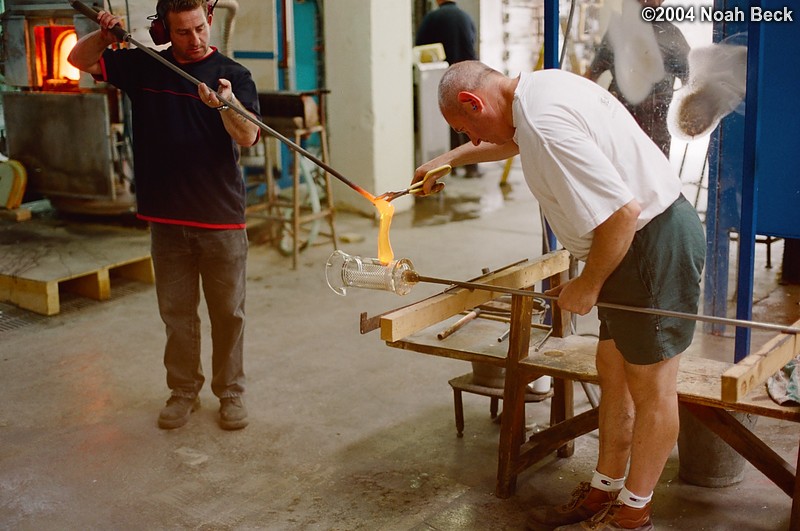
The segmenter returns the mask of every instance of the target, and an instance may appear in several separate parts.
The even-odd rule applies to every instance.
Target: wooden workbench
[[[479,319],[442,341],[437,338],[438,332],[459,318],[458,313],[483,303],[499,294],[465,290],[450,290],[436,296],[380,316],[381,336],[389,346],[430,355],[486,363],[505,368],[504,406],[498,452],[497,497],[506,498],[514,493],[518,474],[555,451],[561,458],[573,455],[574,439],[598,428],[598,410],[594,407],[575,416],[573,400],[573,382],[597,382],[594,356],[597,340],[565,334],[568,316],[559,311],[554,312],[554,334],[539,349],[535,348],[544,332],[531,326],[533,298],[516,295],[512,296],[511,313],[511,332],[508,343],[498,343],[496,338],[509,327],[505,323]],[[800,529],[800,482],[796,472],[800,465],[800,452],[796,466],[792,466],[738,421],[731,413],[742,412],[800,423],[800,407],[780,406],[770,399],[764,385],[754,385],[753,367],[688,356],[682,356],[678,378],[679,400],[687,410],[763,473],[793,499],[791,529]],[[491,274],[477,281],[517,288],[531,285],[536,281],[549,277],[552,285],[564,281],[563,256],[549,256]],[[551,404],[551,426],[525,440],[525,393],[527,384],[543,375],[554,377],[554,394]],[[738,372],[750,376],[738,379],[738,389],[746,388],[748,394],[739,394],[734,401],[722,399],[723,375]],[[793,344],[781,357],[797,351],[796,338],[782,334],[772,343],[776,345]],[[369,330],[365,328],[362,314],[362,333]]]

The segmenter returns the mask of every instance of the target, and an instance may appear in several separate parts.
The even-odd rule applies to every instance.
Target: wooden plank
[[[498,342],[496,338],[508,329],[508,323],[479,318],[472,321],[457,333],[450,336],[443,340],[438,340],[437,334],[441,329],[457,321],[460,315],[456,315],[395,342],[387,342],[388,346],[419,352],[426,354],[469,361],[478,361],[501,367],[505,366],[508,349],[508,341]],[[536,343],[545,337],[545,331],[539,328],[532,328],[531,342]]]
[[[760,386],[737,403],[724,402],[721,398],[721,375],[734,364],[725,362],[683,354],[678,375],[678,391],[681,402],[699,404],[800,423],[800,406],[782,406],[770,398],[764,385]],[[473,321],[459,332],[442,341],[435,337],[442,325],[454,321],[459,317],[455,316],[443,323],[431,326],[399,341],[387,343],[392,347],[438,356],[468,361],[477,361],[497,366],[504,366],[507,353],[505,343],[498,343],[495,338],[507,328],[503,323],[479,319]],[[528,357],[520,361],[519,369],[525,377],[542,374],[577,381],[597,383],[595,361],[596,339],[572,335],[566,338],[549,337],[538,352],[531,348]],[[531,344],[535,345],[544,332],[533,328]]]
[[[81,296],[95,300],[106,300],[110,299],[110,285],[109,272],[106,267],[91,273],[66,280],[61,281],[59,285],[65,292],[74,293]]]
[[[0,208],[0,219],[17,222],[27,221],[32,218],[32,211],[27,208],[19,207],[21,208],[10,209]]]
[[[500,498],[507,498],[515,492],[517,473],[515,466],[519,449],[524,442],[525,418],[525,391],[527,383],[518,369],[519,361],[527,356],[530,345],[530,339],[533,298],[513,294],[511,316],[512,322],[511,326],[505,376],[503,404],[504,409],[501,419],[501,428],[499,440],[497,485],[495,490]]]
[[[0,275],[0,300],[10,302],[22,308],[44,315],[56,315],[60,310],[58,287],[58,282],[44,282]]]
[[[770,398],[764,385],[760,386],[749,395],[734,403],[723,401],[721,397],[721,374],[735,365],[731,363],[693,356],[682,355],[677,384],[680,401],[684,403],[691,403],[796,422],[800,422],[800,407],[780,405]],[[573,336],[560,340],[550,338],[539,353],[531,352],[530,356],[519,365],[525,372],[546,374],[557,378],[563,378],[596,383],[597,375],[594,363],[594,348],[591,339]]]
[[[795,481],[792,506],[791,511],[790,525],[794,529],[800,528],[800,478],[798,478],[798,471],[800,471],[800,451],[798,451],[798,456],[795,471]]]
[[[495,297],[493,293],[486,291],[462,289],[455,289],[387,314],[381,318],[381,340],[393,342],[446,319],[462,311],[476,307]],[[490,285],[506,287],[517,289],[531,286],[543,279],[565,270],[569,267],[569,253],[563,250],[547,254],[536,259],[480,278],[478,282]]]
[[[522,369],[528,373],[540,373],[563,379],[596,383],[598,379],[595,362],[597,340],[592,338],[572,335],[562,338],[549,337],[538,351],[530,351],[528,356],[520,365]]]
[[[779,334],[769,341],[755,353],[748,356],[726,371],[722,376],[722,400],[728,402],[737,402],[743,398],[756,387],[764,383],[769,377],[777,372],[800,352],[800,342],[796,334]],[[800,320],[791,325],[796,327],[800,324]]]
[[[552,323],[553,335],[556,337],[565,337],[570,335],[571,321],[571,314],[561,308],[557,301],[551,301]],[[559,274],[551,277],[550,288],[553,289],[569,281],[569,271],[565,270]]]
[[[592,408],[575,416],[569,418],[531,436],[528,442],[521,447],[516,471],[519,473],[558,450],[559,457],[568,457],[573,454],[566,450],[562,456],[562,450],[574,448],[574,440],[579,437],[597,429],[599,421],[599,408]]]
[[[571,421],[574,417],[574,386],[572,380],[559,378],[554,378],[554,398],[551,404],[551,426],[557,426]],[[564,458],[574,455],[574,440],[568,440],[562,445],[558,447],[557,456]]]
[[[151,257],[147,256],[133,261],[112,267],[112,273],[121,277],[146,283],[153,284],[155,280],[154,270]]]
[[[693,404],[684,404],[685,408],[701,422],[752,464],[772,481],[789,496],[793,495],[795,484],[795,469],[779,455],[729,413],[723,409]]]

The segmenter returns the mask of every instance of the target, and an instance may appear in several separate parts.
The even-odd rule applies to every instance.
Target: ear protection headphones
[[[158,0],[156,7],[156,14],[146,18],[151,21],[149,31],[150,35],[155,45],[162,45],[170,42],[169,30],[167,24],[166,0]],[[208,5],[207,10],[207,16],[211,18],[214,8],[219,0],[215,0],[213,5]]]

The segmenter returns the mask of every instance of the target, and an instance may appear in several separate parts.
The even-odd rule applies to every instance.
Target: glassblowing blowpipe
[[[394,260],[386,264],[381,263],[378,258],[366,258],[349,255],[338,249],[331,254],[326,264],[326,279],[330,288],[339,295],[345,296],[348,287],[372,289],[388,291],[401,295],[408,294],[411,290],[412,286],[418,282],[412,263],[409,259]]]

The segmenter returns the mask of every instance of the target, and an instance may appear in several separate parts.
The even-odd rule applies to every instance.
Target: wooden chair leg
[[[300,179],[300,155],[293,152],[293,188],[292,195],[293,199],[292,218],[292,268],[296,270],[299,257],[300,233],[300,197],[299,193]],[[300,134],[295,133],[295,143],[300,146],[301,138]]]
[[[280,208],[278,206],[278,184],[273,173],[273,166],[270,154],[269,135],[264,135],[263,140],[265,175],[266,184],[265,199],[265,211],[271,225],[269,232],[269,243],[275,245],[280,242],[281,232],[283,228]]]
[[[493,420],[497,417],[499,400],[497,397],[491,397],[490,400],[490,415]]]
[[[554,394],[551,405],[551,418],[550,422],[551,426],[555,425],[574,416],[574,388],[572,380],[567,380],[555,377],[553,386]],[[574,440],[571,440],[557,450],[557,455],[563,458],[572,456],[574,452]]]
[[[457,437],[461,438],[463,437],[464,423],[463,409],[462,394],[461,390],[455,388],[453,389],[454,395],[454,399],[455,419],[457,431]]]
[[[498,454],[498,469],[496,495],[501,498],[508,498],[515,493],[518,470],[520,448],[524,442],[525,392],[527,384],[518,371],[519,361],[527,357],[530,344],[530,335],[533,299],[519,295],[512,295],[511,320],[511,327],[506,365],[505,384],[503,398],[503,408]]]
[[[790,529],[795,530],[800,529],[800,450],[799,448],[797,463],[795,471],[795,477],[793,497],[790,521]]]
[[[324,173],[326,192],[326,202],[328,213],[328,219],[334,250],[338,248],[338,242],[335,229],[334,216],[334,205],[330,175],[326,172]],[[323,162],[328,163],[328,148],[326,128],[321,126],[320,133],[320,140],[322,151],[322,158]]]

